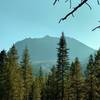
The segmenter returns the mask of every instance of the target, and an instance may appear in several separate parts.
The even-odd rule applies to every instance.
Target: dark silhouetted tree
[[[94,60],[92,55],[90,55],[89,60],[87,67],[86,74],[86,82],[85,86],[86,88],[86,99],[89,100],[96,100],[96,82],[95,71]]]
[[[100,49],[99,49],[96,54],[95,57],[95,61],[94,62],[95,70],[94,68],[95,72],[96,80],[96,84],[97,90],[96,88],[97,93],[96,97],[98,97],[95,99],[99,100],[100,98]]]
[[[8,75],[7,64],[7,57],[6,52],[4,49],[2,52],[1,50],[0,57],[0,100],[8,100],[8,95],[9,91],[7,90],[9,90],[9,86],[8,81],[9,83],[8,79]]]
[[[57,81],[57,90],[58,94],[57,92],[58,96],[57,100],[65,100],[65,97],[66,99],[67,100],[68,98],[69,97],[66,98],[66,96],[68,96],[67,92],[68,94],[68,88],[69,84],[68,86],[69,81],[68,83],[69,79],[69,67],[68,54],[68,50],[66,42],[64,35],[64,33],[62,33],[62,37],[61,35],[60,40],[58,44],[59,45],[58,52],[57,67],[56,75]]]

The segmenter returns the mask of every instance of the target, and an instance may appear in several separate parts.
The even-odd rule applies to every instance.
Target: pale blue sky
[[[97,25],[99,25],[98,20],[100,20],[100,6],[98,6],[95,2],[95,0],[89,0],[93,3],[90,3],[92,7],[92,11],[90,11],[88,7],[85,5],[73,15],[75,15],[75,18],[71,17],[71,16],[65,21],[59,24],[58,23],[59,19],[65,15],[69,10],[68,4],[64,4],[64,1],[59,3],[58,2],[56,6],[53,6],[52,4],[54,0],[0,0],[0,50],[3,49],[8,49],[14,43],[25,38],[31,37],[34,38],[38,37],[42,37],[46,35],[55,36],[59,37],[61,32],[64,31],[65,35],[69,37],[72,37],[78,40],[95,49],[99,48],[100,46],[100,30],[97,30],[93,32],[91,32],[92,28],[93,28]]]

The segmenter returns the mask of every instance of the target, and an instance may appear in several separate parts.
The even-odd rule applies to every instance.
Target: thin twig
[[[64,2],[67,3],[69,1],[67,0]]]
[[[57,1],[60,2],[58,1],[60,0],[55,0],[53,4],[54,5],[55,5]]]
[[[95,30],[100,28],[100,26],[95,27],[92,31],[96,31]]]
[[[70,9],[72,6],[72,1],[70,0]]]
[[[92,8],[86,1],[86,5],[90,8],[91,11],[92,9]]]
[[[74,17],[74,14],[72,14],[72,17]]]
[[[98,0],[97,1],[98,5],[100,5],[100,1]]]

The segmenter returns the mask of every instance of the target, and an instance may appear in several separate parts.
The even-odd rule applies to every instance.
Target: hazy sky
[[[99,48],[100,46],[100,30],[95,30],[97,31],[91,32],[91,31],[95,26],[100,24],[98,21],[99,19],[100,21],[100,6],[97,5],[96,0],[88,0],[93,3],[90,3],[91,7],[92,5],[92,10],[91,12],[87,5],[85,5],[73,15],[75,15],[75,19],[71,16],[65,21],[59,24],[58,23],[59,19],[65,15],[69,10],[69,4],[65,4],[64,1],[65,0],[60,0],[61,2],[56,4],[56,6],[53,6],[52,4],[54,0],[0,0],[0,50],[3,49],[7,49],[12,46],[11,45],[17,41],[21,40],[25,38],[31,37],[33,38],[38,37],[42,37],[46,35],[55,36],[59,37],[61,32],[63,31],[64,32],[66,36],[72,37],[78,40],[95,49]],[[74,0],[73,0],[74,2],[76,1]],[[75,0],[77,1],[79,0]]]

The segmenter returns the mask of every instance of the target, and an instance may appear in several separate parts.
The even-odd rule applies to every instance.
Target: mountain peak
[[[57,52],[56,50],[57,44],[59,40],[59,38],[52,37],[48,35],[45,36],[45,37],[37,39],[33,39],[29,38],[16,43],[16,45],[15,43],[17,50],[18,48],[18,54],[21,55],[22,55],[23,49],[26,46],[24,45],[28,45],[29,49],[29,53],[31,57],[31,60],[34,61],[39,61],[43,60],[41,61],[49,60],[47,61],[56,60],[56,56]],[[71,61],[76,57],[79,57],[81,61],[84,61],[84,59],[88,58],[89,55],[94,53],[95,51],[95,50],[91,48],[76,40],[72,38],[68,38],[67,36],[66,41],[67,39],[68,48],[70,49],[69,52],[70,57],[69,55],[69,57]]]

